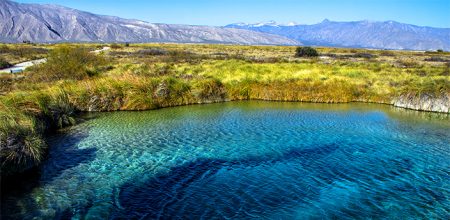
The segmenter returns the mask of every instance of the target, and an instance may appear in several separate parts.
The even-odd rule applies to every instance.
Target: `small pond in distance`
[[[173,218],[194,219],[262,219],[353,218],[387,218],[391,219],[444,218],[450,216],[450,115],[410,111],[384,105],[368,104],[314,104],[248,101],[178,107],[144,112],[121,112],[88,114],[90,119],[49,138],[50,146],[49,159],[40,167],[41,176],[19,190],[2,192],[2,218],[30,219],[34,217],[45,219],[138,219]]]

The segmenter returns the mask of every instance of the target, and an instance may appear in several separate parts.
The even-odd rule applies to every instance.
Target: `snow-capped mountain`
[[[254,24],[239,22],[241,23],[236,23],[228,25],[226,26],[236,26],[249,28],[250,27],[256,28],[257,27],[261,27],[268,26],[273,27],[290,26],[295,26],[299,24],[297,23],[292,21],[285,24],[276,22],[276,21],[271,20],[271,21],[266,22],[252,23]]]
[[[309,25],[295,25],[297,24],[286,25],[278,24],[274,22],[267,24],[262,23],[245,25],[241,23],[240,25],[232,24],[225,27],[237,28],[256,31],[284,36],[301,42],[308,45],[329,46],[391,49],[428,50],[444,49],[450,51],[450,28],[442,28],[424,27],[391,21],[380,22],[376,21],[337,22],[326,19],[319,24]]]
[[[22,4],[7,0],[0,0],[0,42],[20,42],[24,41],[41,42],[173,42],[196,43],[219,43],[242,44],[281,45],[295,45],[300,44],[295,40],[290,39],[281,36],[240,29],[220,27],[162,24],[157,24],[136,20],[125,19],[117,17],[98,15],[65,7],[54,5],[28,4]]]

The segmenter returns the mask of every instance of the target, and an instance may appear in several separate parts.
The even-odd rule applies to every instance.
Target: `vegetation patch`
[[[30,77],[33,80],[43,81],[48,82],[60,80],[79,80],[98,75],[99,71],[106,64],[106,60],[89,52],[87,49],[79,47],[72,48],[67,46],[61,46],[51,51],[48,56],[48,60],[45,64],[37,66]]]
[[[315,49],[311,47],[298,47],[296,50],[296,57],[315,57],[319,56],[319,54],[316,49]]]
[[[450,92],[449,62],[429,62],[423,57],[429,57],[429,53],[392,51],[380,51],[356,49],[288,47],[213,45],[149,44],[134,44],[128,47],[119,46],[113,51],[97,55],[91,51],[108,45],[75,44],[45,46],[49,52],[42,55],[48,58],[48,63],[31,68],[20,74],[5,74],[0,76],[0,143],[2,176],[23,171],[39,163],[45,157],[46,147],[43,137],[45,132],[73,125],[76,121],[77,112],[93,111],[145,110],[189,104],[215,102],[230,100],[270,100],[336,103],[357,101],[387,103],[404,94],[420,98],[427,94],[434,97],[447,96]],[[450,54],[442,53],[438,55],[443,59],[450,59]],[[8,51],[17,46],[8,44],[3,50]],[[336,54],[333,56],[315,58],[319,54]],[[13,57],[12,52],[5,57]]]
[[[3,69],[8,68],[12,66],[12,64],[11,64],[2,58],[0,58],[0,69]]]

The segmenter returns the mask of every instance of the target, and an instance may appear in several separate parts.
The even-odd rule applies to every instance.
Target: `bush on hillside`
[[[50,52],[47,63],[41,65],[36,68],[33,75],[32,79],[37,79],[41,81],[52,81],[66,79],[73,79],[78,80],[97,75],[102,66],[106,65],[105,59],[99,56],[89,52],[86,48],[62,46],[55,49]]]
[[[311,47],[299,47],[296,49],[296,53],[295,56],[298,57],[315,57],[319,56],[319,54],[316,49],[315,49]]]

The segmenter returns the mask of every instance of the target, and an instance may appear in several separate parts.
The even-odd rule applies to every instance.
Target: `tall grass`
[[[44,157],[46,146],[45,142],[42,137],[42,127],[35,117],[27,115],[16,109],[6,106],[2,103],[0,103],[0,129],[0,171],[2,176],[12,174],[23,171],[41,162]]]

